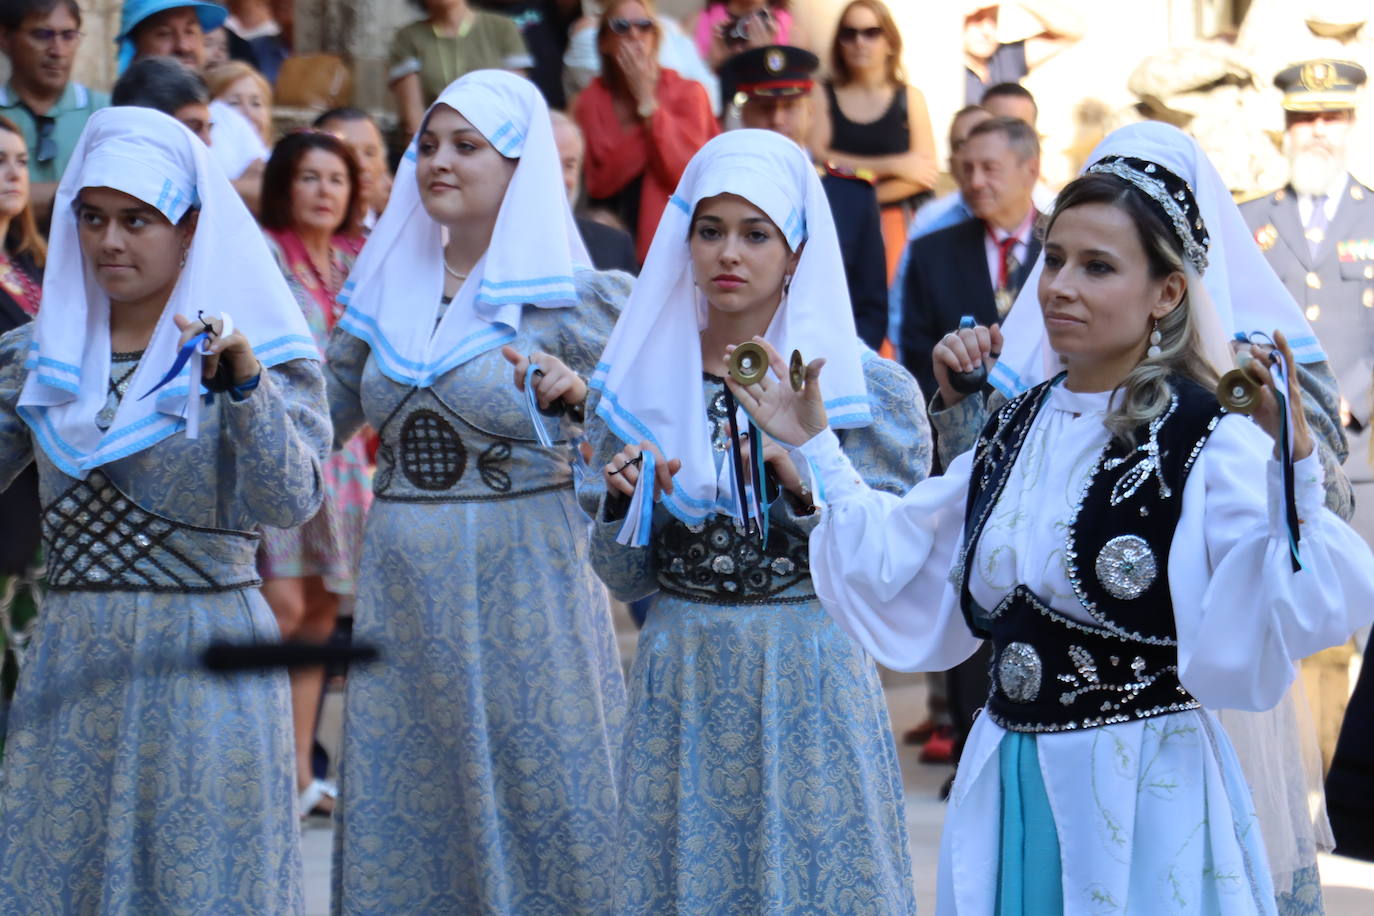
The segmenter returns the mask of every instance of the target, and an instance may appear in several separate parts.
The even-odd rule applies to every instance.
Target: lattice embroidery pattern
[[[180,526],[140,508],[97,471],[86,480],[78,482],[45,509],[43,520],[44,535],[49,547],[49,585],[54,588],[93,590],[127,589],[161,591],[191,591],[225,588],[193,561],[167,543]]]

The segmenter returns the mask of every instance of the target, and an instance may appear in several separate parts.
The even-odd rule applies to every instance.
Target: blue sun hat
[[[170,9],[186,7],[195,11],[203,31],[207,33],[222,26],[227,18],[228,12],[224,6],[204,0],[125,0],[122,7],[120,29],[116,37],[118,49],[118,72],[122,74],[134,58],[135,51],[132,33],[139,24],[151,16]]]

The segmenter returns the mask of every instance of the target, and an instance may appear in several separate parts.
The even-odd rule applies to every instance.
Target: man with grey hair
[[[1368,75],[1356,62],[1316,58],[1286,67],[1275,78],[1285,112],[1284,152],[1290,168],[1287,186],[1241,205],[1241,212],[1259,247],[1304,312],[1324,350],[1340,390],[1340,412],[1350,450],[1343,467],[1354,493],[1353,527],[1369,542],[1374,542],[1374,468],[1371,464],[1371,427],[1374,421],[1374,192],[1349,173],[1350,141],[1361,89]],[[1374,742],[1370,738],[1374,709],[1374,668],[1367,651],[1359,685],[1351,698],[1347,673],[1353,650],[1349,645],[1330,648],[1301,662],[1324,762],[1331,768],[1327,784],[1328,812],[1340,854],[1374,858],[1374,831],[1370,826],[1369,780],[1374,773]]]
[[[1037,213],[1032,196],[1039,173],[1040,148],[1034,128],[1015,117],[993,117],[971,128],[955,163],[960,189],[973,217],[917,239],[910,244],[902,300],[901,359],[928,394],[936,392],[931,352],[940,338],[958,327],[962,316],[971,315],[981,326],[998,323],[1010,308],[1040,250],[1032,230]]]
[[[596,270],[620,270],[637,275],[639,267],[632,239],[627,232],[590,218],[575,214],[576,223]],[[585,139],[578,124],[561,111],[551,109],[550,114],[569,202],[576,209],[580,198],[583,166],[585,155]]]

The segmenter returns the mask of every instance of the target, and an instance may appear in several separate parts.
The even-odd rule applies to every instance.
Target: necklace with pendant
[[[123,353],[111,353],[111,368],[106,403],[97,414],[95,419],[97,427],[103,431],[108,430],[133,377],[137,370],[143,351]],[[128,365],[128,369],[123,369],[123,365]]]

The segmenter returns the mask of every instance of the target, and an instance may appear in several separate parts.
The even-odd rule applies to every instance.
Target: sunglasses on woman
[[[610,19],[608,25],[611,31],[618,35],[626,35],[633,29],[642,35],[652,32],[654,28],[654,22],[649,19],[642,19],[632,20],[618,17]]]
[[[861,38],[868,42],[875,42],[884,35],[882,28],[877,26],[864,28],[859,28],[843,26],[838,29],[838,38],[841,43],[851,44],[855,43]]]

